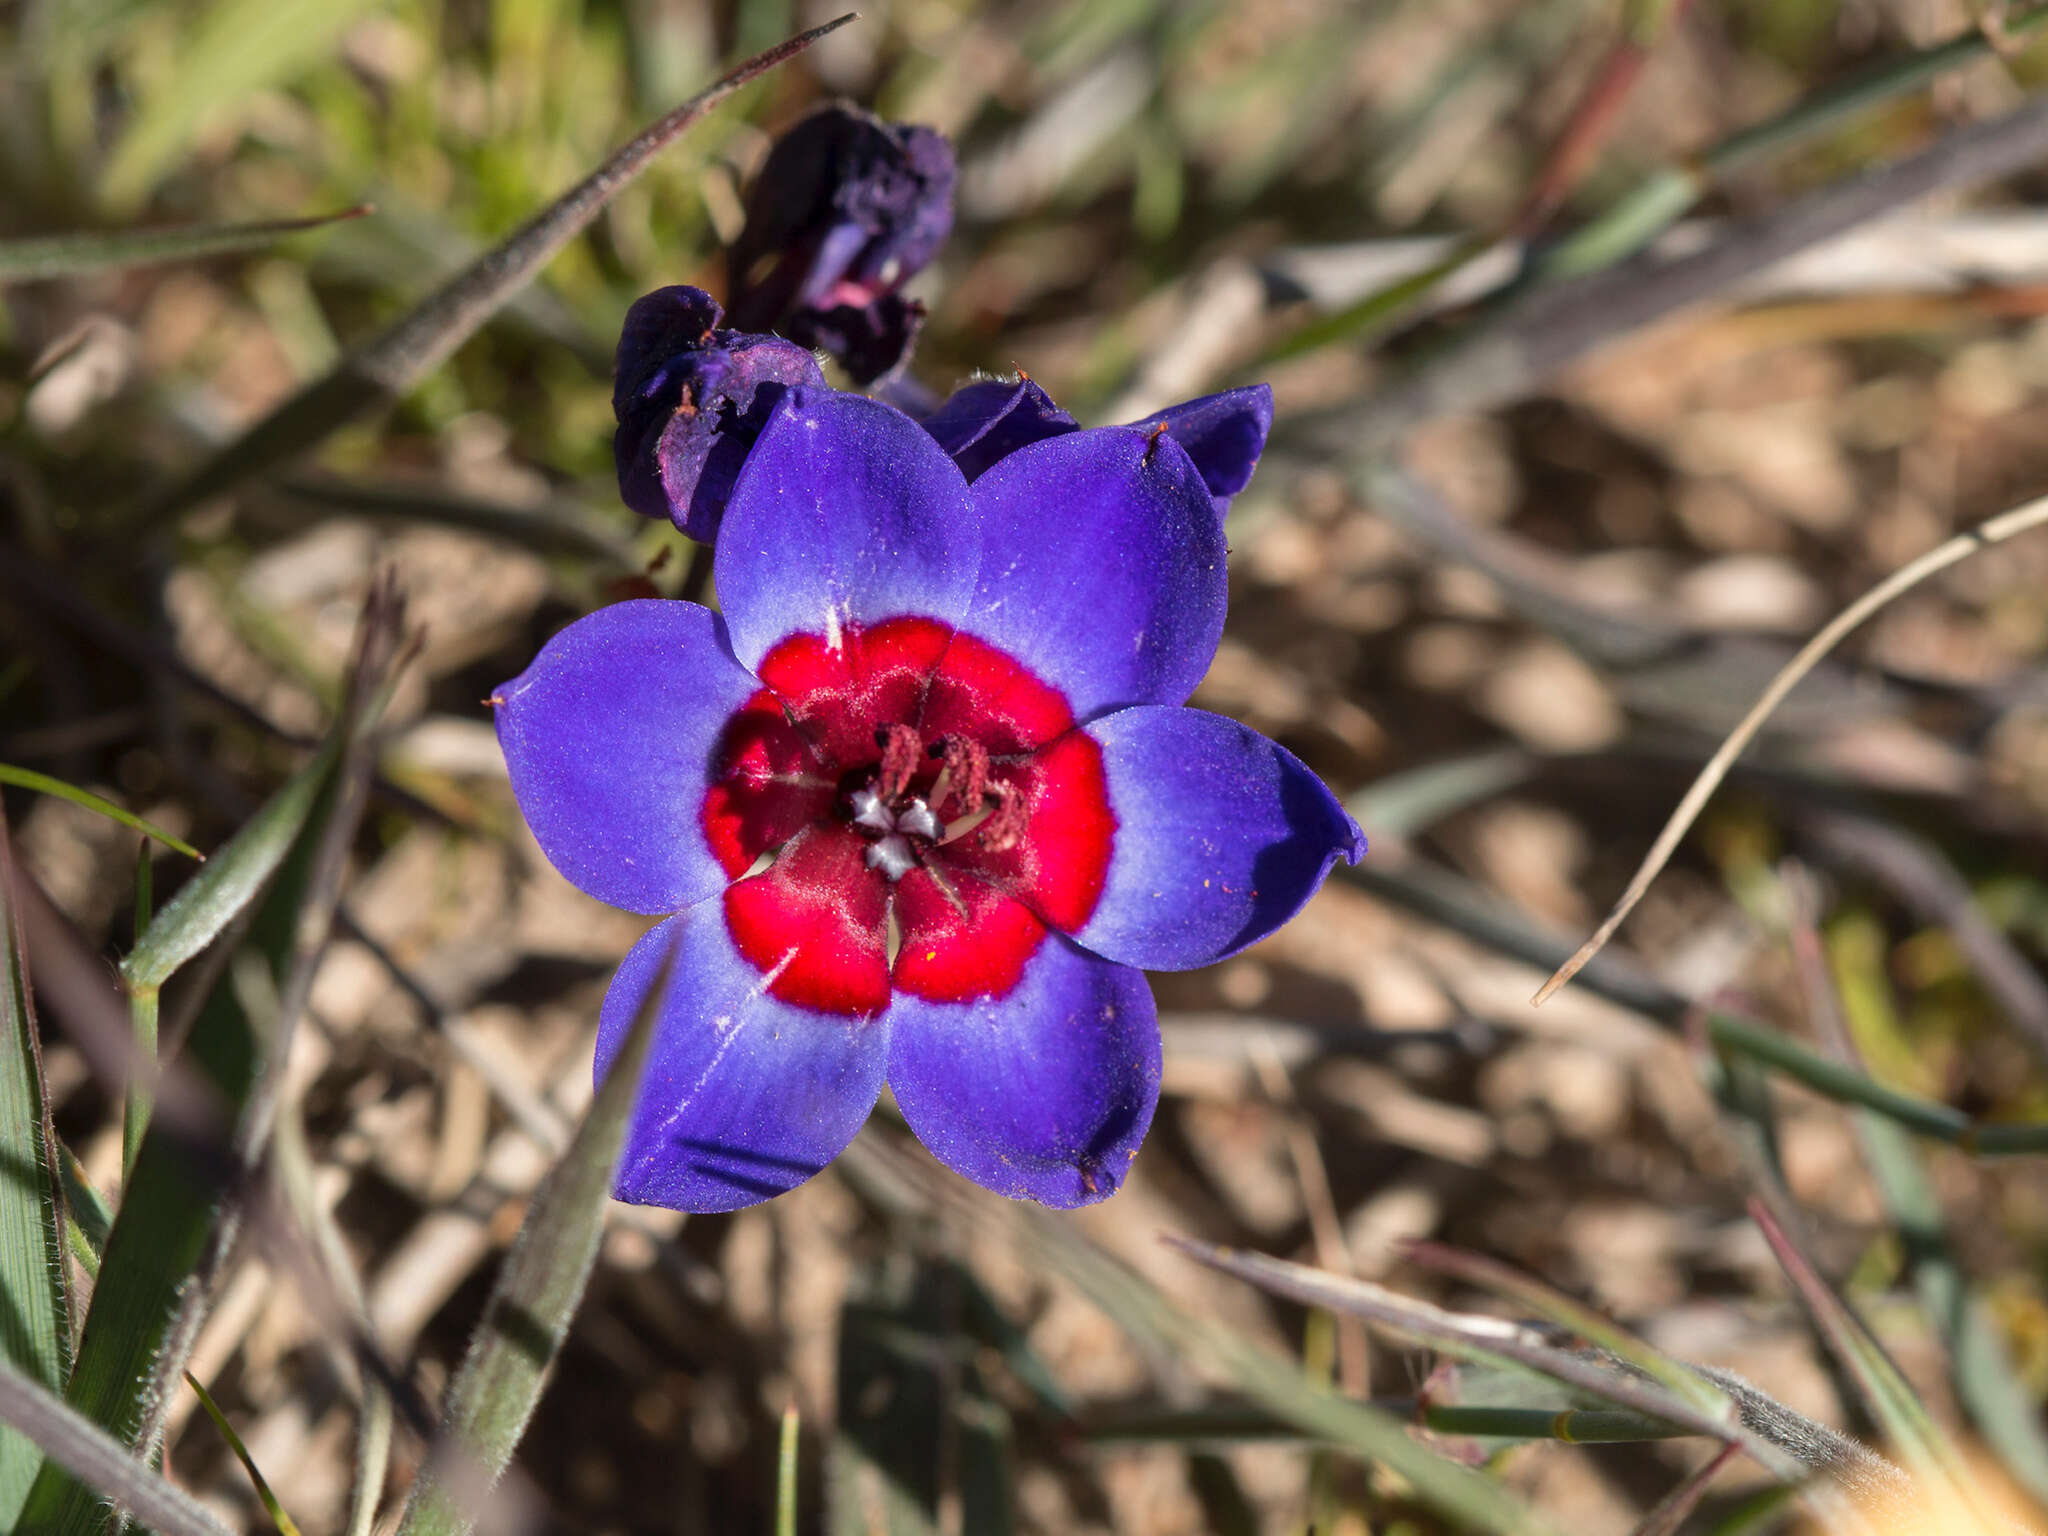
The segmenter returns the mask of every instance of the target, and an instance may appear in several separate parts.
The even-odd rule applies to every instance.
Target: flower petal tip
[[[1052,935],[1031,958],[1017,987],[1006,998],[937,1004],[902,993],[892,1005],[889,1080],[906,1121],[933,1155],[959,1175],[1007,1197],[1067,1210],[1105,1200],[1121,1186],[1154,1116],[1159,1090],[1162,1050],[1150,985],[1139,971],[1101,958]]]

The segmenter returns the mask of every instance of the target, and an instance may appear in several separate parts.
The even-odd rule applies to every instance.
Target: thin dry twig
[[[1980,551],[1994,546],[2048,522],[2048,496],[2018,506],[1954,537],[1887,578],[1825,625],[1777,674],[1736,728],[1724,739],[1679,804],[1606,921],[1535,993],[1532,1003],[1540,1007],[1601,950],[1655,879],[1737,758],[1797,683],[1850,632],[1895,598],[1934,575]]]

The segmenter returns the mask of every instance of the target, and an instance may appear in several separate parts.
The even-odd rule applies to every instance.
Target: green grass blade
[[[60,1391],[69,1363],[70,1325],[62,1243],[63,1205],[24,943],[14,899],[16,873],[4,812],[0,809],[0,1359],[34,1385]],[[15,1430],[0,1428],[0,1528],[10,1530],[44,1459],[35,1442]]]
[[[491,249],[322,378],[296,393],[153,503],[141,520],[150,523],[285,464],[358,416],[407,392],[496,313],[609,204],[663,149],[733,92],[799,53],[852,18],[851,14],[811,29],[747,61],[705,91],[666,114],[499,245]]]
[[[339,743],[331,740],[234,835],[157,915],[120,967],[131,992],[158,988],[186,962],[209,945],[257,899],[303,831],[339,760]]]
[[[168,1390],[193,1339],[199,1295],[195,1277],[234,1227],[230,1186],[237,1164],[229,1120],[247,1102],[264,1060],[266,1041],[226,985],[215,986],[194,1024],[179,1065],[226,1111],[213,1134],[201,1134],[160,1113],[146,1134],[101,1257],[99,1274],[66,1395],[72,1405],[124,1443],[145,1454],[153,1448]],[[99,1530],[97,1499],[90,1487],[46,1464],[24,1511],[30,1528],[60,1536],[91,1536]],[[273,900],[288,900],[289,878],[281,880]]]
[[[1692,1430],[1628,1410],[1557,1406],[1422,1403],[1412,1399],[1388,1399],[1371,1403],[1377,1411],[1444,1435],[1513,1440],[1557,1440],[1569,1443],[1635,1443],[1692,1436]],[[1295,1427],[1269,1412],[1235,1403],[1092,1418],[1083,1433],[1090,1442],[1235,1443],[1301,1439]]]
[[[665,963],[570,1145],[536,1193],[449,1393],[440,1447],[415,1484],[399,1536],[462,1536],[473,1528],[487,1494],[502,1475],[529,1421],[586,1286],[603,1230],[616,1163],[635,1101],[653,1027],[673,978],[673,955]]]
[[[104,798],[55,778],[35,771],[0,762],[0,784],[8,784],[57,797],[137,831],[188,857],[204,862],[205,856],[190,844]]]
[[[368,8],[372,0],[217,0],[190,29],[180,55],[153,92],[147,95],[113,149],[100,182],[103,200],[112,208],[132,208],[189,149],[201,133],[225,111],[237,109],[255,92],[287,81],[328,55],[351,20]]]
[[[1732,1431],[1718,1411],[1703,1412],[1654,1381],[1627,1375],[1597,1358],[1556,1348],[1524,1326],[1494,1319],[1462,1316],[1402,1295],[1368,1281],[1341,1276],[1239,1250],[1217,1248],[1185,1239],[1170,1238],[1168,1243],[1200,1261],[1272,1293],[1306,1305],[1360,1317],[1384,1331],[1457,1359],[1532,1374],[1612,1405],[1672,1423],[1694,1434],[1725,1439]],[[1765,1465],[1789,1472],[1783,1460],[1765,1455]]]
[[[1386,284],[1335,312],[1309,321],[1268,347],[1258,358],[1256,367],[1265,368],[1342,341],[1360,340],[1377,335],[1401,320],[1430,292],[1492,247],[1484,240],[1470,239],[1458,243],[1448,254],[1422,270]]]
[[[34,1441],[54,1464],[128,1511],[138,1523],[161,1536],[231,1536],[226,1528],[189,1496],[137,1459],[130,1449],[85,1418],[55,1394],[6,1365],[0,1363],[0,1421]],[[93,1510],[95,1525],[103,1522],[104,1505]],[[14,1529],[44,1531],[46,1526],[25,1524]]]
[[[1379,1463],[1410,1481],[1419,1498],[1459,1525],[1504,1536],[1535,1536],[1555,1530],[1538,1514],[1488,1478],[1445,1459],[1416,1440],[1404,1422],[1369,1406],[1310,1385],[1296,1366],[1270,1354],[1237,1335],[1217,1332],[1210,1345],[1242,1390],[1268,1410],[1306,1434],[1330,1441],[1357,1455]]]
[[[329,214],[234,224],[100,231],[0,240],[0,283],[66,277],[90,272],[194,260],[261,249],[290,236],[372,213],[370,205],[360,205]]]
[[[124,1101],[122,1176],[124,1181],[132,1171],[153,1105],[153,1079],[151,1073],[142,1069],[155,1063],[157,1057],[159,994],[156,988],[143,988],[130,994],[129,1007],[137,1070],[130,1073]],[[135,883],[135,934],[146,934],[153,916],[153,879],[147,845],[138,850]]]
[[[778,1460],[776,1536],[797,1536],[798,1460],[800,1417],[797,1407],[793,1403],[786,1408],[782,1418]]]
[[[266,1512],[281,1536],[301,1536],[300,1529],[284,1509],[258,1467],[243,1441],[212,1396],[198,1379],[186,1370],[184,1379],[249,1477]]]
[[[112,1222],[111,1212],[96,1188],[90,1183],[76,1157],[60,1142],[58,1152],[66,1209],[66,1243],[72,1255],[89,1276],[97,1278],[100,1260]]]
[[[262,1148],[270,1096],[292,1012],[277,999],[301,997],[312,970],[307,934],[326,931],[319,914],[332,908],[332,880],[353,829],[369,764],[368,740],[384,698],[400,620],[390,594],[372,589],[349,691],[351,704],[313,766],[256,816],[269,841],[238,875],[243,893],[213,926],[214,933],[250,912],[229,964],[209,988],[176,1066],[181,1094],[207,1109],[170,1115],[164,1093],[144,1139],[107,1241],[66,1396],[71,1405],[146,1460],[158,1443],[165,1412],[222,1263],[239,1229],[240,1199]],[[46,1461],[24,1507],[23,1526],[53,1536],[96,1536],[103,1520],[97,1492]],[[309,805],[287,817],[274,814],[281,799],[300,786]],[[193,880],[196,886],[233,861],[225,851]],[[174,901],[152,926],[155,933],[178,908]]]
[[[1098,1254],[1083,1254],[1062,1225],[1037,1219],[1030,1230],[1048,1235],[1053,1259],[1123,1325],[1132,1300],[1143,1305],[1142,1321],[1164,1334],[1179,1353],[1196,1352],[1214,1358],[1246,1397],[1305,1436],[1329,1441],[1355,1456],[1383,1465],[1412,1483],[1419,1499],[1461,1527],[1516,1536],[1534,1536],[1554,1530],[1539,1514],[1492,1480],[1444,1458],[1414,1438],[1406,1424],[1385,1412],[1314,1386],[1295,1363],[1282,1359],[1233,1331],[1192,1318],[1172,1306],[1147,1283]],[[1253,1257],[1176,1239],[1167,1240],[1200,1261],[1229,1269],[1227,1261]],[[1121,1302],[1103,1286],[1143,1288]]]
[[[1408,1248],[1409,1257],[1420,1265],[1453,1276],[1507,1298],[1575,1332],[1590,1343],[1641,1371],[1702,1413],[1733,1427],[1735,1415],[1733,1401],[1719,1388],[1584,1305],[1505,1264],[1480,1255],[1429,1242],[1417,1242]]]
[[[1248,1253],[1170,1237],[1169,1243],[1204,1263],[1302,1304],[1355,1314],[1396,1337],[1412,1340],[1453,1358],[1548,1379],[1577,1395],[1668,1422],[1678,1429],[1739,1446],[1757,1464],[1783,1483],[1804,1484],[1804,1497],[1826,1519],[1842,1513],[1850,1499],[1901,1507],[1905,1475],[1881,1457],[1801,1416],[1726,1372],[1700,1371],[1741,1406],[1739,1422],[1731,1426],[1653,1381],[1625,1370],[1605,1357],[1558,1349],[1526,1327],[1496,1318],[1459,1315],[1400,1295],[1378,1285]],[[1808,1478],[1814,1470],[1828,1473],[1826,1480]]]

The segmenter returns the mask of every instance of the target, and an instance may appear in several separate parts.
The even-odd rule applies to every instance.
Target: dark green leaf
[[[299,839],[324,789],[328,786],[339,757],[339,743],[331,740],[234,835],[156,916],[122,964],[122,977],[134,993],[159,988],[180,966],[211,944],[261,893]]]
[[[14,896],[16,874],[4,811],[0,809],[0,1359],[34,1385],[60,1391],[67,1370],[70,1329],[66,1294],[58,1166],[43,1076],[39,1038],[28,982],[27,958]],[[0,1428],[0,1529],[11,1529],[43,1460],[36,1443],[13,1430]]]

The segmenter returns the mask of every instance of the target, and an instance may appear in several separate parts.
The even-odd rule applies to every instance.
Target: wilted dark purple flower
[[[923,317],[922,308],[896,291],[931,260],[952,228],[955,166],[951,145],[933,129],[889,123],[850,105],[835,102],[800,120],[776,143],[751,190],[745,226],[729,252],[729,296],[735,323],[749,330],[774,330],[832,353],[863,385],[894,370],[907,356]]]
[[[947,1166],[997,1192],[1067,1208],[1103,1199],[1119,1188],[1155,1111],[1162,1057],[1154,1004],[1141,970],[1205,966],[1262,939],[1299,910],[1337,860],[1363,854],[1359,827],[1303,763],[1247,726],[1182,703],[1208,668],[1221,634],[1228,587],[1215,489],[1174,435],[1124,427],[1069,432],[1019,448],[973,480],[902,412],[856,395],[802,387],[784,392],[740,476],[714,554],[722,615],[683,601],[624,601],[570,624],[493,701],[514,792],[542,850],[572,882],[606,902],[663,917],[624,960],[601,1010],[600,1073],[674,954],[615,1186],[620,1199],[704,1212],[747,1206],[811,1178],[853,1138],[887,1081],[909,1126]]]
[[[1013,380],[983,380],[964,386],[922,423],[972,482],[1007,455],[1038,441],[1081,430],[1077,422],[1026,375]],[[1272,398],[1269,386],[1260,384],[1228,390],[1175,405],[1129,425],[1149,431],[1162,430],[1186,451],[1221,512],[1250,479],[1272,425]]]
[[[780,338],[719,328],[721,307],[701,289],[673,285],[643,296],[629,310],[618,345],[613,401],[617,421],[614,449],[622,499],[634,510],[650,517],[668,517],[691,538],[711,542],[745,457],[786,386],[824,383],[816,359],[802,346]]]

